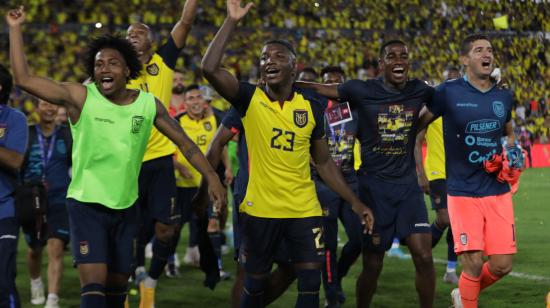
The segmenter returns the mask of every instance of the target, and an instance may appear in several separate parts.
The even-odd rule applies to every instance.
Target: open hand
[[[241,5],[241,1],[239,0],[227,0],[227,13],[229,18],[233,20],[238,22],[239,21],[243,18],[254,5],[255,4],[251,2],[247,3],[243,8]]]
[[[371,209],[361,202],[359,201],[353,204],[352,205],[352,209],[359,217],[364,229],[364,233],[372,234],[374,225],[374,216]]]
[[[6,17],[6,21],[10,27],[13,27],[21,25],[25,20],[26,16],[26,14],[23,6],[18,7],[20,8],[10,10],[7,14]]]

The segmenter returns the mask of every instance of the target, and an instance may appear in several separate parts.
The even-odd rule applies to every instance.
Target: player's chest
[[[457,99],[453,101],[444,119],[449,124],[466,133],[473,134],[481,134],[494,132],[503,130],[506,123],[509,107],[506,102],[498,99],[488,100]]]

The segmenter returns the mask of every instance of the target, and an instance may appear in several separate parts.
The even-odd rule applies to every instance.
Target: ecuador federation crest
[[[493,101],[493,110],[496,116],[500,118],[504,117],[505,113],[505,109],[503,103],[500,101]]]
[[[149,65],[146,67],[147,73],[153,76],[157,76],[159,73],[159,68],[157,64],[155,62],[154,64]]]
[[[89,252],[89,246],[87,241],[81,241],[79,244],[79,251],[81,255],[87,255]]]
[[[132,125],[131,132],[135,134],[139,133],[139,132],[144,120],[144,117],[142,116],[133,116],[132,119]]]
[[[6,128],[4,127],[0,127],[0,139],[3,138],[6,134]]]
[[[294,123],[297,127],[302,128],[306,126],[308,122],[308,114],[307,110],[294,110],[294,114],[293,112],[294,118]]]

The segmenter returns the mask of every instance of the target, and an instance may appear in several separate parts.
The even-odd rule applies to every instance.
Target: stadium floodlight
[[[315,2],[314,5],[316,8],[319,8],[320,4],[317,2]]]
[[[102,23],[98,22],[95,24],[95,26],[98,30],[99,29],[102,27]]]

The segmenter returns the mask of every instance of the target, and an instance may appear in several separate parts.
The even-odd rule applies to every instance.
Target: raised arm
[[[228,71],[220,66],[226,47],[238,23],[248,12],[254,3],[248,3],[245,7],[241,7],[241,0],[227,0],[227,16],[223,24],[208,47],[201,64],[203,73],[205,77],[216,90],[219,94],[229,101],[237,96],[239,89],[239,84],[237,78]]]
[[[319,94],[326,97],[333,99],[337,99],[339,98],[338,87],[340,84],[325,84],[312,82],[298,81],[294,83],[297,87],[309,89],[313,90]]]
[[[347,184],[339,169],[334,163],[330,155],[328,145],[324,139],[311,140],[311,154],[318,172],[325,184],[349,203],[351,204],[353,210],[360,218],[363,225],[365,225],[365,231],[371,235],[374,223],[374,217],[370,208],[361,202]]]
[[[205,157],[197,146],[185,133],[177,121],[169,116],[166,109],[159,100],[156,100],[156,106],[157,112],[154,123],[156,128],[176,145],[193,167],[199,171],[209,184],[209,193],[213,202],[223,206],[226,202],[226,193],[216,173]]]
[[[60,105],[66,105],[72,114],[74,120],[74,113],[70,110],[76,108],[80,111],[86,97],[86,88],[78,83],[61,83],[45,78],[35,76],[29,73],[28,66],[24,52],[22,32],[21,28],[26,16],[22,6],[17,9],[11,10],[6,14],[6,21],[9,27],[10,59],[16,85],[33,95],[52,103]]]
[[[182,11],[180,19],[174,26],[171,32],[171,35],[177,48],[180,49],[184,47],[186,42],[187,37],[191,30],[196,13],[197,12],[198,2],[197,0],[187,0]]]

